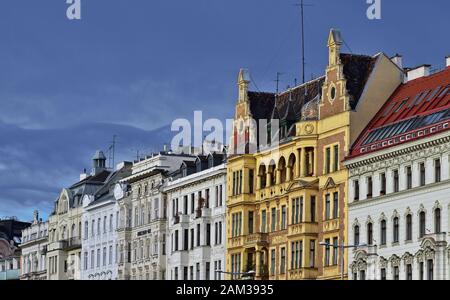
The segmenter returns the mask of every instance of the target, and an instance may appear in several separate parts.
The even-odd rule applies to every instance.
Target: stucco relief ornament
[[[305,131],[308,135],[309,134],[313,133],[314,129],[314,125],[310,124],[306,124],[305,127]]]
[[[380,257],[380,264],[381,268],[387,268],[388,262],[388,260],[383,257]]]
[[[399,266],[400,264],[400,259],[397,255],[393,255],[395,256],[391,257],[390,262],[391,260],[391,265],[392,267]]]

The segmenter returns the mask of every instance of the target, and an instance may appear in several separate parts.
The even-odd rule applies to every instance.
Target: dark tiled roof
[[[257,92],[248,91],[248,97],[250,104],[250,109],[253,119],[257,121],[261,119],[270,119],[271,117],[275,101],[275,94],[271,93]]]
[[[364,55],[346,54],[342,53],[340,56],[341,61],[344,65],[343,72],[347,82],[346,87],[348,92],[350,96],[350,106],[354,110],[362,93],[366,83],[374,67],[377,57],[368,56]]]
[[[104,170],[99,173],[93,176],[92,175],[87,177],[84,179],[76,183],[69,188],[72,188],[85,184],[90,184],[101,183],[105,182],[110,175],[111,173],[112,172],[108,170]]]
[[[443,71],[402,84],[393,94],[371,121],[355,142],[351,152],[351,157],[371,152],[387,147],[410,141],[426,135],[437,133],[443,130],[450,128],[450,123],[446,126],[438,124],[450,122],[450,66]],[[421,130],[432,127],[436,127],[432,130]],[[404,137],[409,134],[409,138]]]

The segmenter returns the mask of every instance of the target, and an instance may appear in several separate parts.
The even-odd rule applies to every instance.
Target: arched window
[[[381,237],[380,235],[381,241],[381,245],[386,245],[387,240],[386,235],[386,220],[382,220],[380,223],[380,231]]]
[[[266,172],[266,168],[264,164],[261,164],[259,168],[259,172],[258,174],[260,178],[260,184],[259,188],[262,189],[266,187],[266,177],[267,179]]]
[[[296,161],[296,156],[293,154],[291,154],[288,161],[288,169],[290,181],[294,179],[294,173]]]
[[[407,241],[411,241],[412,239],[412,215],[410,214],[409,213],[406,217],[406,239]]]
[[[434,225],[435,233],[440,233],[441,231],[441,210],[440,208],[436,208],[434,211]]]
[[[419,215],[419,236],[422,237],[425,235],[426,225],[426,216],[424,211],[421,211]]]
[[[372,245],[373,243],[373,225],[370,221],[367,225],[367,243],[368,245]]]
[[[354,228],[354,245],[359,245],[360,237],[360,230],[359,225],[355,225]]]
[[[269,186],[271,186],[275,185],[276,181],[276,174],[275,167],[276,169],[275,162],[272,160],[270,163],[268,170],[268,172],[270,175],[270,179]]]
[[[393,220],[393,241],[394,243],[398,243],[399,241],[399,218],[397,217],[396,216]]]
[[[286,163],[284,157],[281,157],[278,164],[278,169],[280,173],[280,183],[284,183],[286,180]]]

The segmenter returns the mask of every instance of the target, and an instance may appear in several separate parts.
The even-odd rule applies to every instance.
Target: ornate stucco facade
[[[346,232],[347,222],[347,185],[348,173],[342,162],[349,152],[350,145],[392,92],[398,87],[402,80],[402,70],[382,53],[372,56],[345,54],[340,52],[342,41],[339,31],[331,30],[328,41],[329,62],[324,76],[277,94],[249,92],[245,71],[241,71],[238,79],[239,95],[230,147],[232,152],[228,160],[227,179],[227,270],[231,279],[253,276],[257,279],[336,279],[347,276],[347,262],[345,250],[339,246],[349,243]],[[270,124],[279,122],[280,144],[271,144],[273,129],[257,122],[266,119]],[[267,130],[269,138],[267,142],[261,133]],[[324,242],[329,246],[321,246]]]

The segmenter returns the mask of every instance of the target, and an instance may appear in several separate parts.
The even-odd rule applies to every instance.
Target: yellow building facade
[[[355,139],[368,122],[402,81],[403,72],[392,60],[382,53],[372,56],[344,54],[340,51],[342,41],[339,31],[331,30],[328,38],[329,60],[324,76],[277,94],[252,92],[248,90],[249,81],[245,71],[241,70],[238,80],[239,92],[228,161],[227,178],[228,197],[227,208],[227,258],[226,267],[230,279],[252,277],[256,279],[285,280],[347,278],[347,212],[347,187],[348,173],[342,163]],[[272,123],[279,123],[278,130],[271,127]],[[279,144],[274,141],[277,132],[279,137]],[[269,120],[266,126],[261,120]]]

